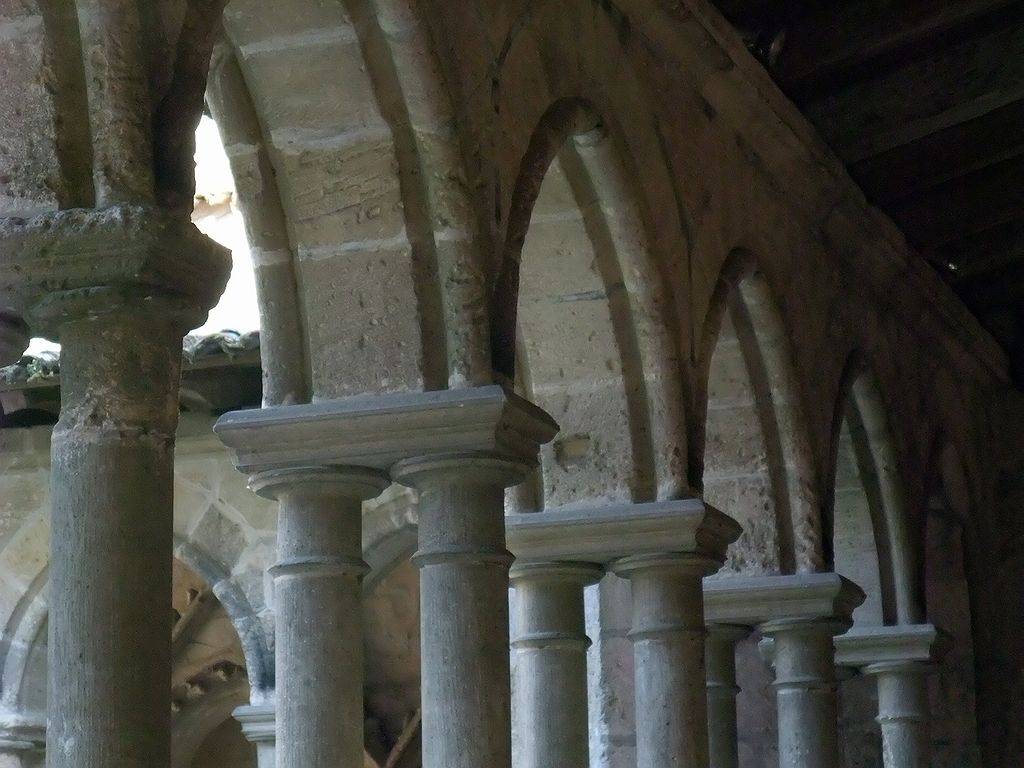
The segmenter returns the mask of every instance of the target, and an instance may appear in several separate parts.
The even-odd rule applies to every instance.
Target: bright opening
[[[220,138],[217,126],[211,118],[203,116],[196,133],[196,191],[193,221],[202,232],[232,251],[233,267],[229,283],[219,303],[210,313],[206,323],[191,332],[196,335],[206,335],[224,331],[232,331],[242,334],[260,329],[254,272],[242,217],[237,206],[236,193],[228,159]],[[59,353],[60,346],[43,338],[33,338],[27,351],[30,356]]]

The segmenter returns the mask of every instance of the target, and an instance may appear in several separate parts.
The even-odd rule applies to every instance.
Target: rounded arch
[[[492,298],[492,351],[498,376],[515,382],[530,398],[549,411],[562,426],[562,435],[545,453],[535,504],[551,506],[609,497],[641,501],[675,496],[686,489],[685,383],[680,364],[678,327],[671,319],[672,295],[652,250],[637,179],[630,177],[616,130],[584,99],[555,100],[539,123],[520,165],[507,233]]]
[[[734,249],[724,261],[701,332],[697,370],[697,400],[702,418],[691,419],[691,444],[695,458],[692,482],[703,489],[705,499],[740,519],[745,529],[743,538],[734,545],[730,558],[732,568],[786,573],[816,571],[822,567],[819,509],[802,404],[798,392],[788,335],[772,286],[758,268],[756,256],[745,249]]]
[[[891,430],[885,399],[877,377],[867,358],[857,350],[847,357],[834,410],[830,455],[823,512],[826,557],[833,569],[859,584],[868,597],[855,613],[855,622],[882,625],[919,623],[923,617],[919,588],[918,550],[912,538],[897,446]]]

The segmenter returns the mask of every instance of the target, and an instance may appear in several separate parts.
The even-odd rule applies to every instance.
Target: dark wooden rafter
[[[1024,217],[1024,156],[1019,156],[916,194],[887,206],[890,214],[916,246],[926,250]]]
[[[775,67],[777,77],[797,102],[805,102],[906,61],[931,54],[970,32],[972,27],[984,26],[1018,4],[1019,0],[830,0],[826,2],[804,2],[805,11],[793,20],[786,46]]]
[[[1000,269],[1018,260],[1024,260],[1024,218],[1001,224],[986,230],[949,242],[924,252],[929,259],[938,263],[952,265],[955,285],[960,281]]]
[[[870,201],[890,215],[1010,353],[1017,381],[1024,386],[1024,0],[786,0],[715,0],[757,56],[841,158]],[[759,49],[767,35],[772,43],[772,56]]]
[[[855,163],[918,140],[958,124],[980,117],[1024,98],[1024,3],[1017,3],[1006,11],[1009,17],[981,34],[942,48],[934,54],[921,59],[913,59],[891,71],[853,84],[806,105],[805,112],[844,161]]]
[[[957,281],[954,287],[967,305],[976,310],[988,310],[999,309],[1024,302],[1024,258],[1003,266],[996,270]]]
[[[851,165],[850,173],[875,204],[883,205],[1005,160],[1024,154],[1024,99],[1012,103],[972,120],[951,126],[911,144],[894,149]]]

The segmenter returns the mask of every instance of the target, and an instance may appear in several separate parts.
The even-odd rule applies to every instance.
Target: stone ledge
[[[496,385],[459,390],[359,396],[301,405],[275,406],[256,410],[227,413],[213,427],[220,440],[233,451],[236,468],[246,473],[293,467],[344,465],[388,470],[401,459],[477,453],[497,453],[534,462],[539,445],[552,440],[559,426],[539,408]]]
[[[5,249],[0,268],[0,309],[9,309],[18,315],[31,315],[35,307],[49,295],[103,288],[170,294],[186,299],[203,312],[212,307],[225,288],[232,264],[228,251],[205,236],[186,218],[155,207],[123,204],[104,209],[74,209],[45,213],[30,219],[12,218],[0,219],[0,241]]]
[[[836,620],[848,623],[853,610],[865,600],[865,594],[856,584],[835,573],[805,574],[755,577],[735,576],[715,576],[704,579],[705,616],[707,623],[718,623],[753,627],[767,622],[789,620],[802,621]]]
[[[837,665],[859,668],[879,664],[921,663],[926,664],[936,663],[941,659],[948,647],[948,637],[931,624],[869,627],[856,627],[835,638],[836,656]]]
[[[706,505],[698,497],[654,503],[606,505],[601,507],[514,514],[506,517],[507,547],[522,561],[585,562],[604,564],[633,555],[665,553],[699,553],[721,562],[725,556],[725,549],[741,534],[741,527],[730,517]]]
[[[262,704],[260,705],[247,705],[236,708],[232,713],[233,717],[240,723],[242,732],[246,739],[252,743],[274,743],[276,739],[276,704]]]

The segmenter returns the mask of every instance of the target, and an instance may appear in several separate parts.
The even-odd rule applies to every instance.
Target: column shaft
[[[631,636],[634,645],[637,745],[637,768],[708,768],[708,729],[702,577],[718,565],[703,557],[680,554],[632,557],[618,562],[614,571],[630,579],[632,585],[633,617]]]
[[[504,488],[521,480],[527,466],[507,459],[475,456],[404,461],[395,469],[395,479],[419,490],[419,547],[415,560],[420,570],[423,727],[423,768],[508,768],[511,764],[511,734],[509,650],[508,571],[512,559],[504,544]]]
[[[324,469],[270,472],[255,476],[251,484],[257,492],[279,498],[278,562],[273,569],[277,618],[276,626],[277,768],[331,768],[363,765],[363,702],[364,658],[361,579],[368,569],[362,559],[361,522],[362,501],[380,493],[386,483],[373,472]]]
[[[834,662],[833,635],[842,629],[829,622],[790,622],[780,621],[761,626],[762,632],[774,639],[775,683],[778,717],[779,759],[780,768],[839,768],[837,691]]]
[[[738,768],[738,733],[736,697],[740,691],[736,677],[736,644],[751,633],[749,628],[739,625],[709,625],[706,647],[706,662],[709,734],[710,768]]]
[[[171,589],[173,455],[182,334],[153,309],[100,314],[62,324],[62,410],[53,434],[51,491],[52,535],[50,586],[47,763],[50,768],[167,768],[170,757],[170,711],[169,700],[171,615],[168,608]]]
[[[512,583],[515,589],[514,637],[512,644],[516,670],[514,712],[519,743],[516,752],[517,768],[589,768],[587,649],[591,643],[585,632],[583,587],[600,578],[602,568],[582,564],[537,564],[514,565],[512,572]]]
[[[927,684],[927,665],[909,663],[902,665],[879,665],[865,669],[868,674],[874,674],[877,679],[879,712],[877,720],[881,726],[883,749],[884,768],[926,768],[929,764],[929,714]]]

